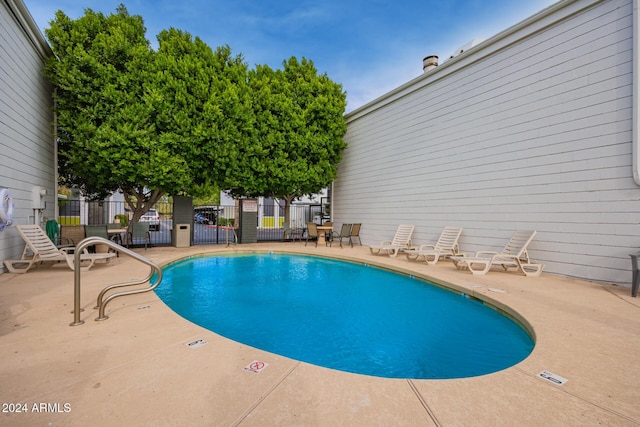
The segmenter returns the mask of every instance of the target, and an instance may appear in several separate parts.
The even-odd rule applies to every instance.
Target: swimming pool
[[[502,370],[519,362],[529,355],[534,345],[532,339],[520,325],[479,301],[408,276],[360,264],[312,256],[264,253],[194,257],[171,264],[163,269],[163,281],[155,292],[170,308],[183,317],[207,329],[238,342],[308,363],[349,372],[389,378],[440,379],[476,376]]]

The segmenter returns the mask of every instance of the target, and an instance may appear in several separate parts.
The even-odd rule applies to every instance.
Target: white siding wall
[[[47,190],[46,207],[42,215],[54,218],[56,190],[55,179],[54,144],[51,130],[53,121],[51,89],[42,75],[43,61],[43,40],[34,40],[33,28],[28,27],[29,20],[35,26],[20,0],[0,0],[0,188],[9,188],[14,201],[14,224],[34,223],[34,213],[31,202],[32,186],[41,186]],[[0,232],[0,273],[5,272],[3,260],[20,256],[24,247],[24,243],[13,226]]]
[[[391,238],[398,223],[416,224],[415,243],[434,243],[444,225],[464,226],[461,242],[462,251],[500,250],[515,229],[534,229],[539,232],[529,251],[534,260],[546,264],[546,272],[627,285],[631,279],[629,254],[640,248],[640,188],[632,180],[632,0],[586,1],[561,2],[377,100],[347,115],[347,149],[334,186],[332,210],[336,222],[363,222],[362,237],[364,245]]]

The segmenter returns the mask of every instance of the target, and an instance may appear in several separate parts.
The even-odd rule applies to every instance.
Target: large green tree
[[[327,187],[336,178],[338,165],[342,157],[342,152],[346,147],[343,137],[346,131],[346,123],[343,116],[346,108],[346,95],[340,84],[333,82],[326,74],[319,74],[312,61],[303,58],[300,62],[293,56],[287,61],[283,61],[283,70],[274,70],[267,66],[258,66],[249,72],[249,84],[251,89],[255,119],[255,128],[250,139],[240,141],[236,166],[227,175],[226,187],[233,195],[254,196],[265,196],[284,200],[285,223],[289,223],[289,205],[295,198],[316,193]]]
[[[213,50],[198,38],[193,39],[189,34],[175,29],[164,30],[158,35],[159,49],[153,51],[145,35],[146,30],[141,16],[130,16],[122,4],[114,13],[107,16],[89,9],[77,20],[70,19],[61,11],[57,12],[46,33],[54,54],[47,62],[45,72],[56,88],[55,96],[59,146],[59,172],[66,183],[79,187],[87,197],[98,199],[118,190],[122,191],[134,215],[133,223],[164,194],[187,194],[196,196],[224,181],[231,162],[235,160],[236,144],[253,130],[253,114],[247,88],[247,67],[240,56],[233,56],[228,46]]]

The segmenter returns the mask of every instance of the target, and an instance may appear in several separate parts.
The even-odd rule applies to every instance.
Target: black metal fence
[[[209,206],[207,207],[195,207],[191,227],[194,245],[234,243],[234,232],[238,224],[238,206]],[[67,200],[60,203],[58,222],[62,225],[84,225],[109,224],[117,222],[126,223],[132,216],[124,201],[110,201],[88,202],[77,200]],[[258,205],[257,236],[258,241],[281,241],[284,236],[284,209],[268,198],[263,204]],[[153,208],[157,210],[160,217],[158,227],[151,227],[151,246],[168,246],[172,244],[172,237],[174,225],[173,216],[173,205],[169,203],[156,203]],[[305,229],[307,222],[315,222],[319,224],[329,219],[324,213],[322,206],[313,204],[296,204],[290,206],[289,219],[291,228]]]

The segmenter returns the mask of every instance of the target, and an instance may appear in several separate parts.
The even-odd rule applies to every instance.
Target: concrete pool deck
[[[303,243],[276,243],[226,247],[156,248],[136,251],[160,265],[189,255],[233,251],[278,251],[326,255],[387,266],[410,274],[425,275],[519,313],[532,327],[537,343],[530,357],[513,367],[481,377],[450,380],[403,380],[378,378],[340,372],[303,363],[236,343],[184,320],[164,305],[152,292],[115,299],[107,307],[108,320],[96,323],[95,297],[107,285],[146,276],[149,268],[125,255],[82,274],[82,325],[71,327],[73,302],[73,273],[65,265],[41,266],[23,275],[0,274],[0,400],[2,404],[0,426],[149,426],[336,426],[583,426],[587,425],[640,426],[640,298],[631,298],[629,289],[543,274],[537,278],[495,271],[479,277],[455,269],[448,260],[434,265],[369,254],[367,247],[305,247]],[[561,386],[538,376],[543,370],[569,380]],[[268,364],[259,374],[245,370],[255,360]],[[203,346],[187,346],[197,340],[207,341]]]

